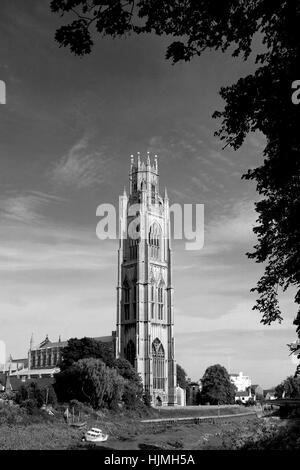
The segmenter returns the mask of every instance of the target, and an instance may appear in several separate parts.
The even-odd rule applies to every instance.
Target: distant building
[[[24,367],[10,369],[9,377],[14,378],[14,377],[22,382],[33,379],[53,378],[55,373],[60,372],[59,365],[62,356],[63,348],[67,346],[68,341],[63,341],[59,338],[58,342],[51,342],[47,334],[46,337],[36,348],[33,344],[33,338],[31,338],[29,351],[28,352],[28,359],[23,362]],[[111,343],[113,355],[115,351],[115,332],[112,332],[112,336],[95,337],[94,340],[105,343]],[[16,385],[19,382],[15,382]]]
[[[235,402],[240,402],[245,403],[249,401],[251,399],[255,402],[263,398],[263,391],[262,387],[257,384],[249,386],[245,391],[237,391],[235,395]]]
[[[11,355],[8,360],[5,364],[1,364],[0,367],[0,372],[4,373],[8,371],[12,372],[28,367],[28,358],[17,359],[13,359],[13,358]]]
[[[253,397],[255,401],[260,400],[264,398],[264,395],[263,390],[261,386],[257,384],[253,385],[251,385],[250,390],[252,398]]]
[[[252,398],[250,389],[245,390],[247,391],[240,391],[236,392],[235,397],[235,402],[241,402],[244,404],[246,403]]]
[[[27,375],[18,375],[20,376],[15,375],[11,375],[7,372],[8,373],[0,373],[0,392],[14,392],[20,389],[20,387],[25,383],[34,382],[38,381],[39,385],[42,387],[46,387],[54,383],[54,377],[38,376],[32,376],[29,379]],[[0,396],[1,398],[1,393]]]
[[[186,404],[189,406],[198,405],[198,400],[199,394],[201,390],[201,382],[195,382],[189,381],[187,387],[187,395]]]
[[[273,387],[272,389],[268,389],[263,391],[264,397],[267,400],[275,400],[276,398],[275,394],[275,390]]]
[[[41,342],[37,347],[33,347],[33,341],[31,340],[30,348],[28,354],[28,370],[50,369],[57,368],[60,361],[62,357],[62,349],[68,345],[68,341],[61,341],[61,337],[57,342],[50,341],[47,335],[44,341]]]
[[[248,389],[247,388],[251,386],[251,380],[249,376],[245,376],[242,372],[239,372],[239,374],[230,374],[230,378],[232,382],[236,387],[238,392],[244,392]]]
[[[176,388],[176,404],[179,406],[186,406],[186,390],[178,386]]]
[[[4,392],[5,390],[6,378],[6,374],[4,372],[0,372],[0,392]]]

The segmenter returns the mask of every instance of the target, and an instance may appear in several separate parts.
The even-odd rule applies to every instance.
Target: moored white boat
[[[88,442],[103,442],[107,441],[108,437],[108,434],[103,433],[101,429],[95,428],[91,428],[90,430],[85,433],[83,440],[87,441]]]

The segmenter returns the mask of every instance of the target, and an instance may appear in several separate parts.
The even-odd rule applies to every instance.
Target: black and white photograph
[[[99,465],[141,466],[198,465],[205,451],[226,451],[234,460],[239,451],[300,451],[300,0],[0,0],[0,451],[69,451],[69,455],[95,455]]]

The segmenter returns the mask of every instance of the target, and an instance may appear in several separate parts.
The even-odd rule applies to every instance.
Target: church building
[[[174,352],[174,334],[172,270],[172,254],[170,244],[170,217],[169,202],[166,190],[163,198],[160,193],[157,155],[151,163],[149,152],[143,160],[138,152],[137,158],[131,157],[129,184],[129,196],[125,192],[120,198],[119,242],[118,259],[117,309],[116,356],[128,359],[141,376],[145,392],[149,392],[154,406],[166,405],[173,406],[176,402],[176,366]]]

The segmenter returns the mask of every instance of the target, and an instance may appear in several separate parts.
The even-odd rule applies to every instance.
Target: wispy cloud
[[[220,151],[214,149],[210,149],[209,154],[209,156],[218,162],[222,162],[231,167],[236,165],[236,162],[232,161],[230,158],[225,155],[225,152],[221,153]]]
[[[255,236],[253,230],[257,216],[254,209],[254,205],[252,201],[239,201],[241,202],[234,203],[229,210],[222,214],[218,214],[205,226],[205,245],[203,250],[203,254],[206,255],[219,253],[226,250],[235,250],[237,245],[245,244],[245,247],[250,247],[255,240]]]
[[[70,188],[77,189],[89,188],[104,181],[107,177],[108,159],[103,150],[95,150],[91,148],[90,140],[90,136],[84,136],[70,148],[70,149],[53,167],[50,172],[50,179],[56,184],[62,186],[66,186]]]
[[[41,210],[50,204],[63,201],[63,199],[51,194],[35,191],[31,191],[29,192],[24,192],[21,194],[3,195],[0,200],[0,212],[4,218],[26,223],[41,222],[44,218]]]
[[[65,227],[61,225],[53,224],[45,219],[42,224],[37,224],[33,227],[31,224],[25,225],[20,231],[20,226],[16,224],[7,224],[2,223],[0,239],[0,272],[14,273],[26,271],[31,272],[38,271],[42,272],[57,271],[76,271],[79,273],[83,271],[88,271],[101,270],[114,267],[116,262],[116,243],[113,241],[99,241],[96,236],[96,232],[92,228],[88,229],[83,229],[76,227]]]

